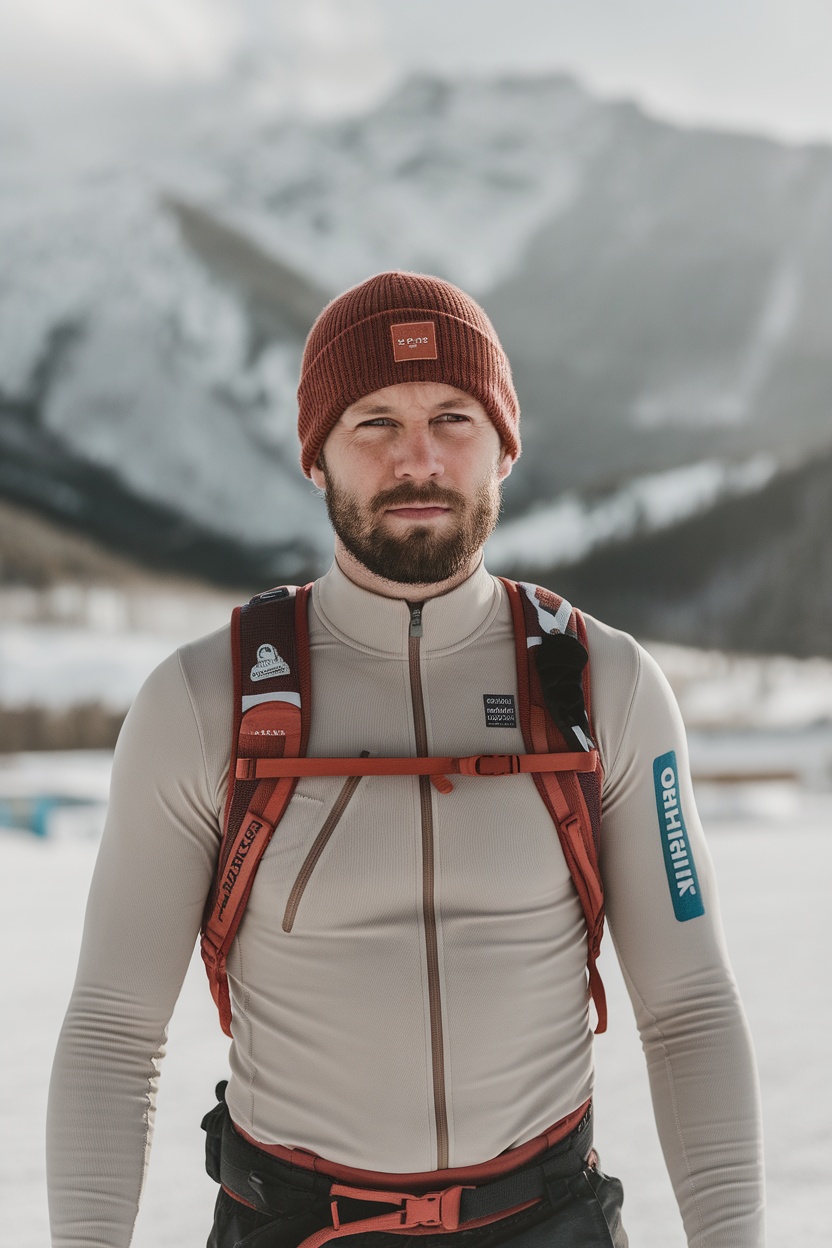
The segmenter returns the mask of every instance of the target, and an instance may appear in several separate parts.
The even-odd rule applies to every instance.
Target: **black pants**
[[[331,1242],[333,1248],[343,1242],[345,1248],[406,1248],[409,1239],[411,1248],[585,1248],[627,1248],[628,1240],[621,1222],[622,1186],[618,1179],[605,1175],[589,1156],[592,1145],[592,1127],[590,1115],[568,1137],[523,1169],[542,1168],[546,1173],[544,1195],[537,1205],[486,1226],[412,1238],[383,1231],[363,1232]],[[218,1182],[221,1170],[228,1186],[252,1196],[265,1190],[268,1211],[248,1207],[220,1188],[207,1248],[296,1248],[308,1235],[330,1224],[329,1177],[286,1163],[248,1144],[233,1130],[223,1100],[205,1117],[207,1172]],[[355,1203],[351,1218],[374,1217],[386,1211],[384,1206]],[[242,1186],[253,1179],[257,1189]]]

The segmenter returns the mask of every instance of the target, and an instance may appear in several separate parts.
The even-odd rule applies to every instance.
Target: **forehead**
[[[434,382],[405,382],[379,389],[361,397],[346,409],[344,416],[356,415],[413,414],[432,413],[450,410],[454,408],[463,409],[467,412],[479,412],[487,419],[486,411],[475,397],[450,385]]]

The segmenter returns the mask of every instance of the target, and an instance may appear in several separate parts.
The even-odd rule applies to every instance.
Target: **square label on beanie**
[[[391,325],[391,330],[395,363],[415,359],[437,359],[437,350],[435,328],[435,322],[415,322]]]

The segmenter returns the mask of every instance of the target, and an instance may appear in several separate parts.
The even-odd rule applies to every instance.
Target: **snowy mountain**
[[[832,654],[832,453],[801,467],[779,474],[757,490],[725,496],[708,509],[652,531],[648,525],[625,539],[598,547],[570,566],[525,567],[517,558],[511,573],[523,572],[557,588],[574,603],[614,625],[635,633],[692,646],[804,656]]]
[[[631,107],[612,108],[608,140],[596,153],[568,207],[548,220],[536,234],[514,274],[490,293],[489,302],[516,368],[527,415],[525,485],[538,495],[547,484],[596,483],[604,470],[618,477],[717,455],[744,455],[761,448],[796,458],[832,443],[830,377],[832,255],[827,243],[832,223],[832,148],[791,148],[763,139],[675,128],[652,121]]]
[[[738,464],[707,460],[673,469],[634,477],[618,488],[589,495],[573,489],[560,494],[553,504],[533,506],[525,514],[501,522],[488,544],[489,559],[496,565],[546,569],[580,563],[590,552],[613,544],[618,545],[647,533],[657,532],[710,510],[718,501],[759,491],[776,473],[776,463],[770,456],[758,455]]]
[[[832,442],[832,315],[829,306],[832,153],[824,147],[791,148],[768,141],[673,127],[648,118],[632,105],[598,101],[565,76],[485,81],[414,79],[365,115],[337,121],[271,119],[232,89],[156,100],[137,116],[114,118],[94,134],[34,144],[0,133],[0,245],[6,263],[0,285],[0,494],[84,531],[139,560],[232,584],[263,584],[317,570],[331,546],[323,506],[297,468],[294,391],[304,332],[330,294],[382,267],[414,267],[447,275],[483,298],[511,355],[523,407],[525,453],[507,486],[508,546],[551,531],[573,559],[627,533],[640,541],[648,529],[761,486],[779,464],[795,464]]]

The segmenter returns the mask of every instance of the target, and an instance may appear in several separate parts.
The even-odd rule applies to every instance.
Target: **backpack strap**
[[[231,1009],[227,978],[227,955],[243,916],[259,862],[289,802],[297,782],[297,775],[261,778],[238,775],[238,758],[295,758],[306,752],[309,728],[310,680],[307,604],[311,584],[302,588],[282,587],[260,595],[232,614],[231,635],[234,682],[234,713],[230,769],[223,830],[214,882],[203,917],[201,951],[223,1030],[231,1035]]]
[[[493,776],[550,772],[592,772],[597,764],[597,751],[571,753],[563,751],[514,755],[489,754],[469,756],[375,756],[363,755],[359,757],[237,757],[236,776],[238,780],[268,777],[337,776],[352,777],[396,775],[407,776],[426,775],[437,781],[449,774],[472,776]],[[450,792],[452,786],[438,784],[439,791]]]
[[[597,966],[604,925],[604,899],[599,863],[602,766],[593,742],[589,712],[590,702],[589,671],[585,624],[580,612],[551,591],[526,583],[500,578],[508,593],[513,618],[517,661],[519,718],[527,750],[531,752],[567,751],[577,745],[583,752],[587,765],[563,770],[534,771],[532,778],[553,820],[583,911],[587,929],[589,990],[597,1012],[596,1033],[606,1031],[607,1013],[605,992]]]
[[[227,956],[240,924],[262,855],[283,815],[301,775],[428,775],[440,793],[452,790],[448,774],[479,776],[531,773],[556,828],[580,900],[587,925],[589,985],[598,1016],[597,1032],[606,1030],[605,994],[596,966],[604,922],[603,896],[598,865],[598,841],[602,772],[589,721],[589,678],[584,620],[566,601],[544,589],[503,579],[511,604],[517,657],[519,713],[527,754],[413,758],[307,758],[311,696],[307,605],[311,587],[281,587],[260,595],[233,613],[231,631],[234,680],[234,715],[227,801],[215,879],[203,919],[201,950],[223,1030],[231,1035],[231,1011],[227,977]]]

